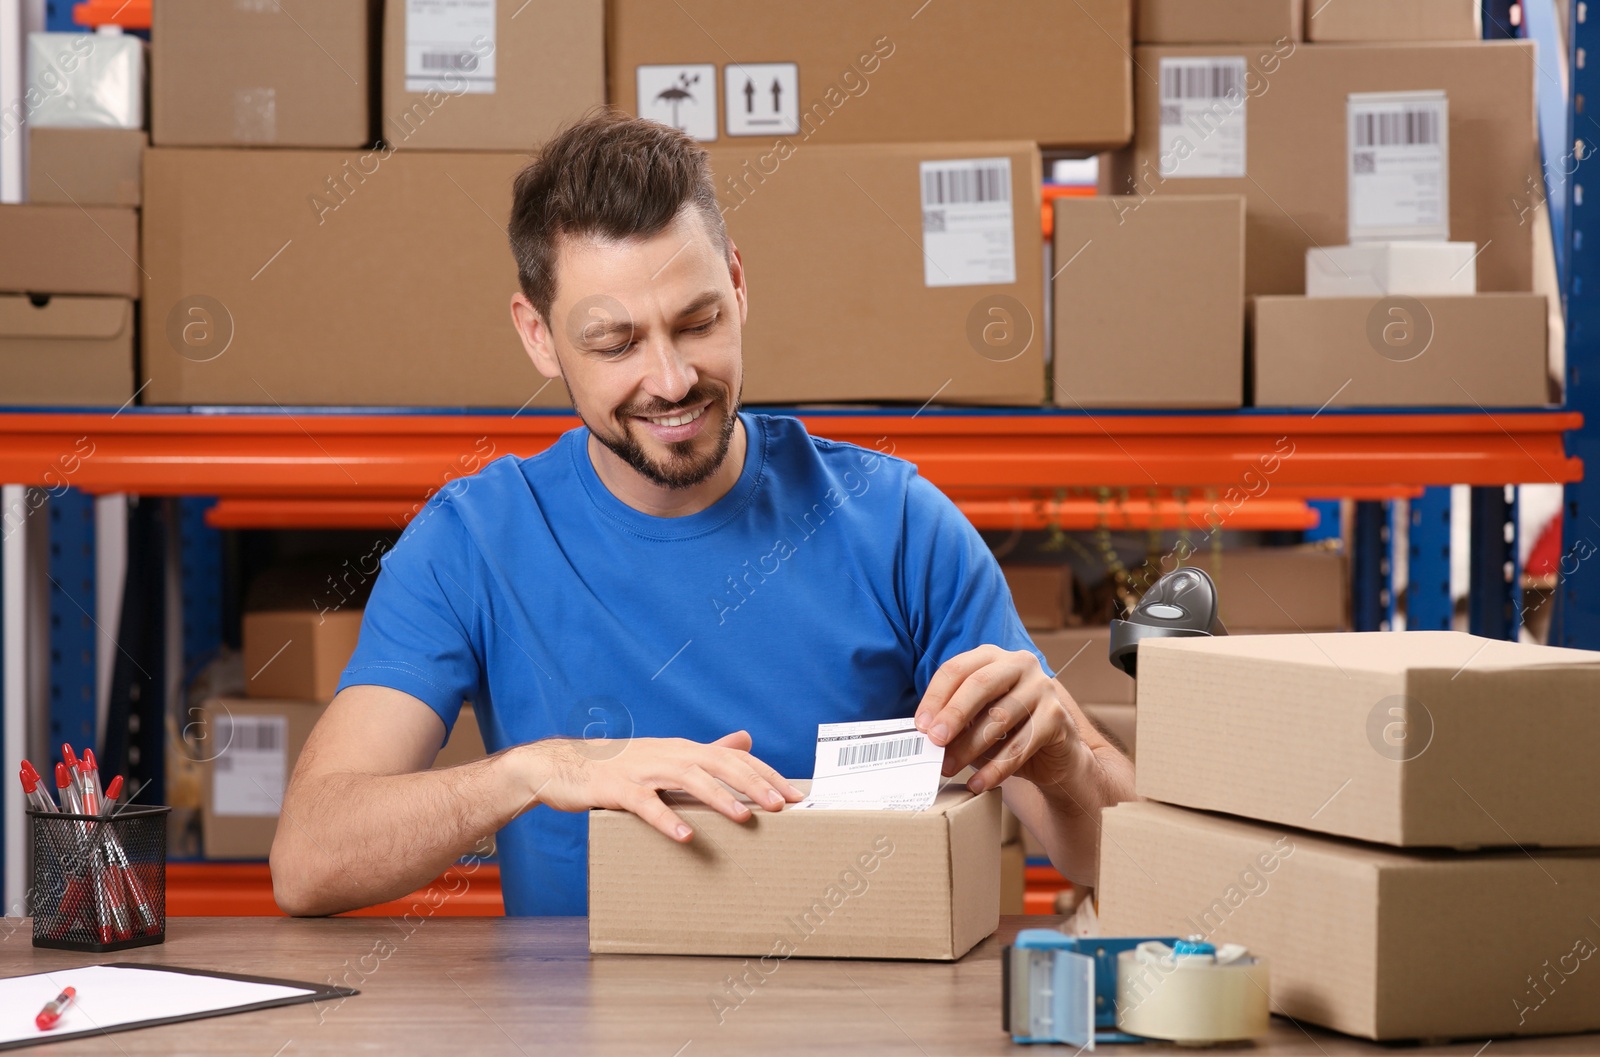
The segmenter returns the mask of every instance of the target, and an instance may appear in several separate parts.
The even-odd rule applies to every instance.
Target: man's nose
[[[676,403],[684,399],[698,381],[698,372],[679,351],[674,342],[666,339],[652,345],[650,352],[650,366],[644,387],[651,396],[668,403]]]

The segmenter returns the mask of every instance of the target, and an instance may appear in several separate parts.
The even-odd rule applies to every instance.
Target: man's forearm
[[[1062,873],[1076,884],[1093,887],[1097,884],[1102,812],[1104,808],[1134,798],[1134,775],[1132,762],[1116,748],[1107,743],[1091,748],[1086,745],[1081,773],[1072,780],[1038,789],[1048,809],[1046,832],[1040,836],[1052,861]]]
[[[330,914],[398,898],[427,883],[535,802],[537,783],[532,780],[536,765],[531,746],[520,746],[487,758],[451,768],[393,775],[336,772],[293,783],[283,805],[271,859],[275,895],[281,908],[293,915]]]

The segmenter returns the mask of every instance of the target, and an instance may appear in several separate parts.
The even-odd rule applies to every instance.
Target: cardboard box
[[[1306,0],[1138,0],[1135,4],[1134,37],[1139,44],[1241,43],[1303,40],[1303,6]]]
[[[1481,7],[1477,0],[1305,0],[1307,39],[1317,42],[1474,41],[1482,38]]]
[[[242,619],[242,648],[247,694],[252,697],[329,701],[333,698],[341,675],[357,645],[363,612],[359,609],[340,609],[321,613],[309,610],[246,612]]]
[[[98,295],[137,298],[140,292],[138,213],[134,209],[59,205],[0,205],[0,247],[25,247],[27,252],[0,253],[0,292],[21,293]]]
[[[1025,913],[1025,897],[1026,887],[1025,870],[1026,866],[1024,849],[1021,840],[1004,843],[1000,850],[1000,885],[999,914],[1004,915]]]
[[[1073,580],[1070,567],[1063,564],[1051,565],[1037,565],[1002,563],[1001,568],[1010,591],[1013,603],[1026,629],[1056,630],[1064,627],[1073,612]]]
[[[1240,196],[1163,195],[1144,199],[1134,196],[1056,199],[1054,225],[1054,403],[1064,407],[1238,408],[1244,399],[1244,199]]]
[[[1272,1010],[1298,1020],[1373,1039],[1467,1038],[1475,1048],[1487,1036],[1578,1032],[1600,1027],[1600,975],[1584,964],[1600,945],[1593,895],[1600,887],[1600,852],[1405,853],[1151,803],[1126,803],[1104,811],[1098,896],[1101,927],[1106,935],[1204,935],[1215,943],[1238,942],[1270,960]]]
[[[149,281],[143,312],[143,403],[165,404],[458,406],[565,407],[565,388],[537,374],[510,321],[508,302],[518,283],[505,232],[513,179],[528,159],[516,155],[151,149],[146,155],[145,210]]]
[[[149,137],[141,130],[98,128],[64,128],[30,127],[28,131],[28,199],[31,204],[66,204],[76,206],[138,207],[141,203],[142,161]]]
[[[1545,295],[1502,293],[1462,297],[1388,298],[1349,298],[1259,297],[1252,305],[1254,404],[1261,407],[1437,406],[1491,407],[1542,406],[1550,402],[1547,363]]]
[[[992,791],[976,796],[958,787],[945,789],[927,811],[754,811],[752,821],[739,824],[683,795],[665,796],[697,833],[687,846],[673,842],[627,811],[598,809],[589,814],[589,945],[592,953],[682,954],[789,957],[956,960],[997,928],[1000,893],[1000,797]]]
[[[408,19],[406,3],[392,0],[385,5],[380,138],[397,148],[528,151],[605,100],[604,0],[531,0],[527,2],[472,5],[488,19],[460,4],[450,38],[441,38],[437,17]]]
[[[716,146],[709,151],[729,234],[743,256],[750,292],[749,319],[743,333],[745,402],[749,404],[854,400],[1039,405],[1044,396],[1042,237],[1038,220],[1041,156],[1032,143],[1002,142],[821,146],[790,150],[769,143]]]
[[[1188,563],[1208,573],[1217,585],[1220,618],[1229,630],[1324,632],[1346,630],[1350,623],[1348,558],[1342,553],[1317,547],[1265,547],[1228,549],[1218,554],[1199,555]]]
[[[1088,717],[1098,724],[1121,744],[1130,758],[1134,758],[1136,742],[1136,707],[1131,704],[1088,703],[1079,705]]]
[[[1146,640],[1139,649],[1138,738],[1143,754],[1136,779],[1139,796],[1399,846],[1600,845],[1600,770],[1590,764],[1600,729],[1600,653],[1486,639],[1456,632],[1417,631]],[[1218,770],[1218,762],[1237,758],[1243,744],[1251,747],[1248,761]]]
[[[1393,295],[1420,296],[1430,295],[1469,296],[1477,292],[1475,244],[1465,242],[1387,241],[1338,246],[1314,247],[1306,251],[1306,297],[1381,297]]]
[[[1131,135],[1129,0],[1087,0],[1065,5],[1049,0],[1013,0],[1004,4],[938,4],[897,8],[845,0],[763,5],[757,18],[740,0],[614,0],[609,9],[608,58],[611,103],[627,112],[666,121],[706,141],[755,135],[767,146],[780,136],[792,143],[882,143],[969,139],[1025,140],[1055,147],[1100,147],[1125,144]]]
[[[487,753],[475,709],[471,703],[464,703],[458,715],[455,725],[448,734],[445,745],[441,748],[431,768],[440,769],[457,766],[483,758]]]
[[[1113,665],[1109,658],[1110,631],[1108,626],[1093,626],[1032,634],[1033,643],[1045,656],[1050,668],[1056,670],[1056,677],[1067,689],[1075,701],[1133,704],[1135,699],[1135,680]]]
[[[8,405],[121,406],[134,396],[134,304],[126,298],[53,297],[39,300],[19,295],[0,295],[0,402]]]
[[[376,0],[339,0],[317,3],[246,2],[219,3],[214,0],[159,0],[152,13],[152,140],[160,146],[264,146],[358,148],[372,140],[371,108],[374,101]]]
[[[1246,198],[1246,294],[1302,294],[1306,249],[1348,243],[1348,94],[1355,92],[1446,91],[1450,141],[1456,144],[1449,165],[1449,237],[1486,247],[1476,262],[1480,290],[1526,292],[1533,288],[1533,228],[1524,215],[1538,200],[1527,189],[1541,174],[1535,120],[1535,50],[1528,40],[1407,45],[1211,45],[1139,47],[1133,58],[1150,76],[1135,79],[1135,137],[1130,151],[1111,156],[1108,182],[1114,193],[1151,197],[1170,194],[1243,194]],[[1197,72],[1201,86],[1236,81],[1243,101],[1243,128],[1229,104],[1190,101],[1206,112],[1184,124],[1163,126],[1159,80],[1162,63],[1177,60],[1219,60],[1213,65],[1195,64],[1191,70],[1217,70],[1215,80]],[[1174,168],[1236,175],[1161,175]]]

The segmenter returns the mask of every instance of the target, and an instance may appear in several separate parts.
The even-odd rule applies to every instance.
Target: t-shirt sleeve
[[[447,495],[441,492],[419,512],[395,546],[382,557],[380,572],[364,612],[357,647],[339,682],[338,690],[355,685],[380,685],[399,690],[423,701],[438,713],[448,732],[453,726],[463,700],[478,697],[482,669],[479,652],[474,648],[475,594],[480,581],[473,543]]]
[[[901,577],[912,639],[918,652],[916,671],[917,693],[922,694],[940,666],[952,657],[982,645],[993,644],[1007,650],[1028,650],[1037,656],[1047,672],[1049,667],[1021,624],[1000,566],[976,530],[950,499],[919,475],[911,475],[905,499]]]

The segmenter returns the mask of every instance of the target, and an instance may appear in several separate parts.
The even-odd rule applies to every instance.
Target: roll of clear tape
[[[1269,1021],[1269,969],[1266,961],[1249,955],[1242,947],[1224,946],[1213,956],[1196,957],[1177,954],[1163,943],[1147,943],[1118,955],[1117,1027],[1127,1033],[1189,1045],[1200,1045],[1257,1038],[1267,1033]]]

